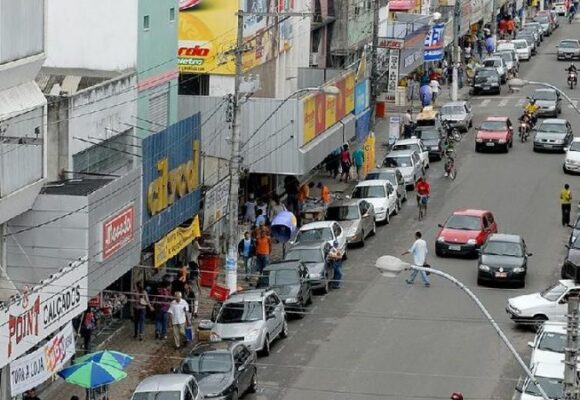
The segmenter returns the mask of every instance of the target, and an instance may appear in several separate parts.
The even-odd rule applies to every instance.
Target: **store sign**
[[[391,51],[389,58],[389,66],[387,92],[394,95],[396,91],[398,85],[399,77],[399,51]]]
[[[425,39],[424,61],[439,61],[443,59],[444,55],[444,44],[445,24],[438,23],[433,26],[429,31]]]
[[[25,294],[18,302],[10,304],[7,308],[0,310],[0,350],[6,356],[0,358],[0,368],[21,356],[48,336],[80,314],[87,308],[88,284],[87,276],[88,272],[87,260],[74,263],[60,272],[55,277],[39,286],[32,289],[31,293]]]
[[[154,267],[158,268],[170,259],[175,256],[196,238],[201,236],[199,224],[199,217],[195,216],[190,226],[185,228],[179,227],[170,232],[170,233],[154,245]]]
[[[62,369],[75,353],[75,334],[71,323],[69,322],[62,331],[57,334],[49,341],[37,350],[14,361],[10,365],[10,378],[11,396],[14,397],[45,382]]]
[[[370,89],[369,80],[365,79],[357,83],[355,87],[355,115],[359,115],[365,111],[369,107],[370,95]]]
[[[146,206],[142,213],[142,246],[145,248],[158,241],[184,222],[198,213],[200,201],[200,114],[198,113],[173,125],[160,132],[149,136],[142,141],[143,163],[143,201]]]
[[[207,229],[220,220],[227,214],[229,197],[229,191],[230,179],[228,178],[221,181],[207,191],[205,195],[204,206],[203,230]]]
[[[405,42],[404,39],[383,38],[379,38],[378,41],[378,46],[376,46],[380,48],[395,49],[399,49],[403,48]]]
[[[331,127],[347,115],[353,112],[355,107],[355,75],[353,71],[348,71],[342,75],[326,83],[322,86],[336,86],[339,90],[339,95],[327,95],[323,93],[317,93],[306,96],[301,100],[303,112],[303,146]]]
[[[135,208],[133,202],[131,204],[107,219],[102,224],[102,247],[101,254],[102,260],[105,260],[122,248],[133,239],[135,224]]]

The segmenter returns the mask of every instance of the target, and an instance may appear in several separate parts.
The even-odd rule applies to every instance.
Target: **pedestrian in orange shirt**
[[[299,189],[298,196],[298,200],[299,208],[301,211],[303,207],[306,200],[310,199],[310,189],[314,187],[314,183],[312,182],[302,184]]]
[[[260,230],[259,235],[256,240],[255,244],[256,252],[256,266],[260,274],[262,274],[264,268],[268,265],[269,261],[269,256],[271,252],[271,239],[267,234],[265,230]]]
[[[330,191],[328,187],[326,186],[321,182],[319,182],[317,186],[318,189],[320,189],[321,196],[320,199],[323,204],[323,205],[327,206],[331,201]]]

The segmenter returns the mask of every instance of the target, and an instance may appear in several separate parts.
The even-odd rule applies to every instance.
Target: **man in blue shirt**
[[[257,227],[258,227],[262,226],[266,224],[266,217],[264,214],[262,209],[257,209],[257,217],[255,223]]]

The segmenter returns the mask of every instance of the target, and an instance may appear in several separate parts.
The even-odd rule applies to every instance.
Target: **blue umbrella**
[[[83,363],[75,364],[60,371],[58,375],[65,379],[69,383],[75,384],[85,388],[95,388],[122,380],[128,375],[125,372],[112,366],[105,364],[101,364],[91,361]]]
[[[76,359],[74,362],[75,364],[87,362],[92,361],[102,364],[106,364],[114,367],[119,369],[123,369],[133,361],[133,357],[123,353],[115,351],[108,350],[104,350],[85,355]]]

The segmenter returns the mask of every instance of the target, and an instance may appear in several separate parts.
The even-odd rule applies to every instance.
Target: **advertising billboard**
[[[443,59],[444,55],[444,49],[445,25],[441,23],[437,23],[430,29],[425,39],[424,61],[439,61]]]
[[[336,86],[339,90],[339,95],[327,95],[323,93],[317,93],[306,96],[302,99],[303,111],[303,145],[308,143],[327,129],[331,127],[347,115],[353,112],[355,107],[355,72],[349,71],[344,74],[326,83],[322,86]]]
[[[135,205],[132,203],[112,215],[102,222],[102,248],[101,254],[102,260],[106,260],[132,240],[135,230]]]
[[[369,107],[370,95],[370,87],[368,78],[356,83],[355,92],[355,115],[359,115],[365,111]]]
[[[194,218],[199,209],[200,197],[200,113],[198,113],[190,117],[170,126],[164,130],[149,136],[142,141],[143,179],[142,245],[143,249],[161,239],[168,233],[187,220]]]
[[[405,37],[405,42],[403,47],[400,51],[399,70],[399,75],[406,75],[414,70],[424,62],[424,48],[425,38],[428,32],[429,28],[425,26],[411,33]]]

